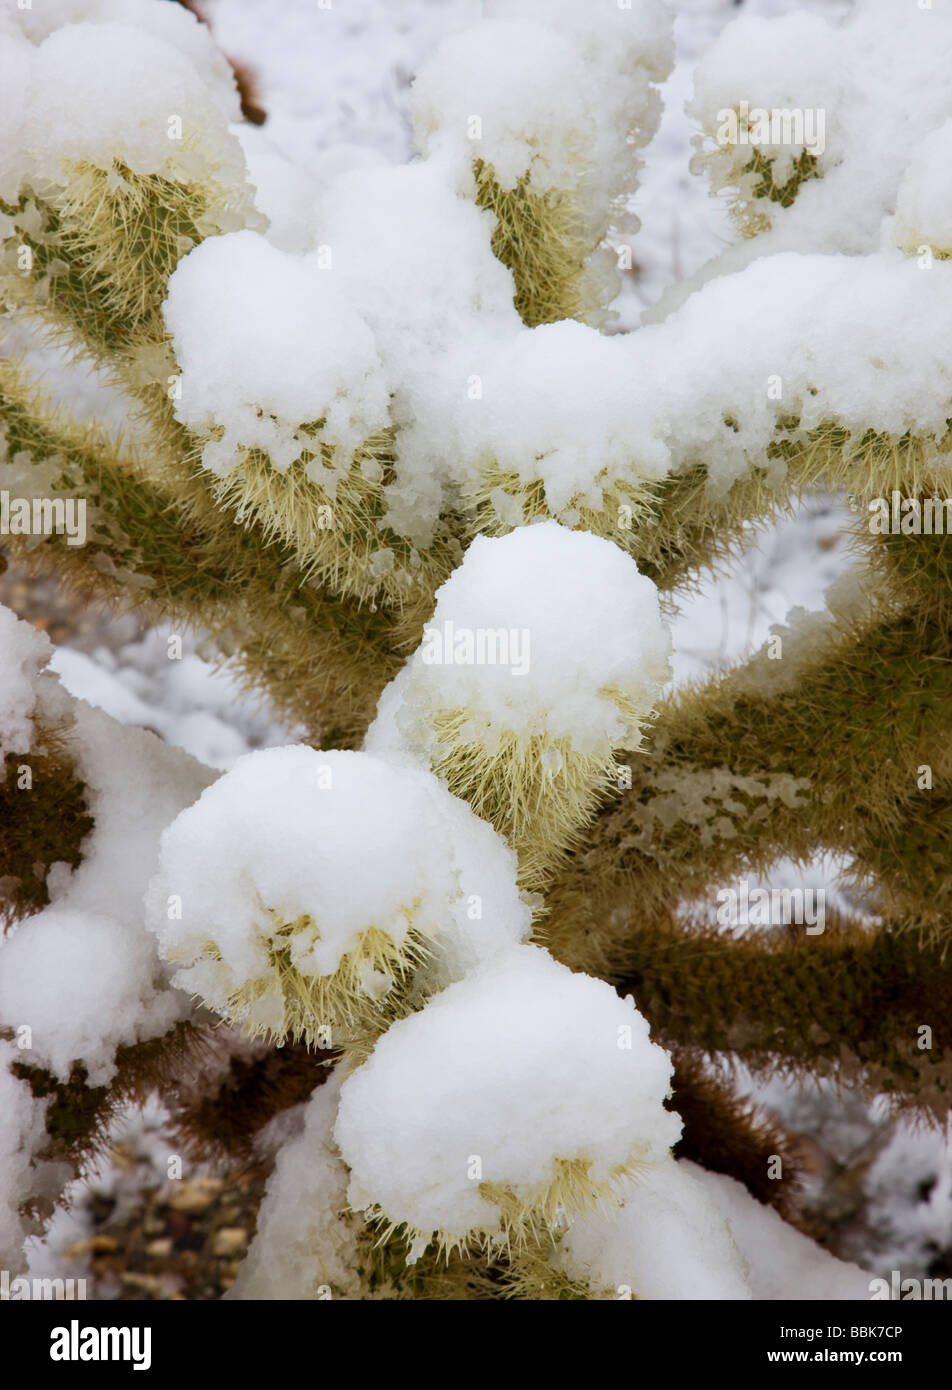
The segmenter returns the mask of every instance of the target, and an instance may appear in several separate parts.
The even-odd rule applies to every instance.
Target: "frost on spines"
[[[521,940],[531,929],[531,914],[515,886],[515,857],[493,832],[428,774],[362,754],[289,747],[247,755],[174,822],[163,836],[159,872],[149,892],[148,919],[179,985],[249,1033],[298,1040],[323,1048],[358,1045],[419,1004],[429,993],[502,946]]]
[[[432,1246],[443,1253],[476,1249],[504,1252],[552,1242],[579,1211],[611,1208],[624,1177],[637,1177],[665,1158],[680,1132],[680,1120],[663,1106],[671,1075],[668,1055],[649,1041],[648,1028],[630,1000],[623,1000],[604,982],[570,972],[538,947],[522,946],[502,954],[432,998],[419,1013],[393,1024],[342,1087],[335,1137],[350,1172],[349,1200],[388,1232],[400,1231],[409,1242],[411,1262]],[[385,1152],[376,1137],[382,1126],[389,1137]]]
[[[643,727],[668,672],[669,639],[661,621],[656,590],[628,556],[608,541],[545,521],[497,539],[477,537],[460,566],[438,592],[436,608],[419,649],[383,697],[365,746],[370,750],[394,748],[419,760],[503,834],[519,855],[520,883],[532,892],[544,886],[554,865],[572,845],[596,806],[617,787],[616,749],[640,747]]]

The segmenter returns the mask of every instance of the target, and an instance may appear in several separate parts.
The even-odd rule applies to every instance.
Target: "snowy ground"
[[[257,74],[270,139],[316,173],[324,150],[341,142],[372,147],[390,161],[404,160],[410,152],[407,106],[409,81],[418,62],[440,38],[473,20],[478,0],[331,0],[283,0],[279,6],[256,0],[209,0],[207,8],[220,42],[229,55],[250,65]],[[773,1108],[814,1147],[816,1200],[829,1204],[838,1192],[855,1207],[843,1217],[844,1254],[879,1272],[901,1267],[906,1274],[924,1274],[952,1245],[952,1185],[947,1138],[894,1123],[879,1110],[821,1088],[795,1088],[775,1082],[752,1090],[764,1107]],[[168,629],[145,632],[128,641],[128,629],[117,628],[98,644],[84,640],[59,650],[53,664],[68,688],[126,723],[148,727],[216,767],[228,768],[244,751],[293,739],[266,710],[245,701],[227,672],[216,672],[202,657],[201,634],[187,637],[183,661],[168,661]],[[819,498],[804,506],[796,519],[751,533],[749,545],[730,570],[682,605],[674,624],[676,681],[698,677],[757,648],[794,607],[820,610],[825,590],[852,562],[841,530],[845,512],[835,500]],[[666,87],[664,122],[651,148],[634,206],[644,224],[635,246],[636,270],[619,302],[620,328],[632,328],[668,284],[689,275],[731,239],[723,208],[688,171],[692,129],[681,108],[690,94],[693,66],[711,39],[739,10],[731,0],[675,0],[678,63]],[[828,13],[844,10],[843,0],[745,0],[744,11],[770,16],[803,7]],[[151,1113],[138,1122],[145,1165],[165,1163],[157,1117]],[[82,1211],[57,1223],[51,1245],[65,1250],[83,1227]],[[113,1190],[127,1180],[108,1168],[92,1185]],[[41,1274],[51,1252],[36,1251],[36,1268]]]

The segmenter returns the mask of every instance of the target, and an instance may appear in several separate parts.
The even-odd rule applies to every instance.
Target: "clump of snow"
[[[952,177],[949,172],[952,161],[952,118],[926,136],[912,157],[898,190],[895,217],[889,230],[894,243],[910,254],[920,255],[925,247],[946,256],[952,255]]]
[[[83,844],[83,859],[75,871],[58,873],[49,884],[55,906],[113,918],[126,923],[131,936],[143,931],[142,897],[158,863],[159,834],[215,780],[216,774],[182,751],[167,746],[153,733],[121,726],[102,713],[78,701],[65,704],[74,719],[69,745],[85,788],[86,803],[95,825]]]
[[[416,1254],[437,1230],[449,1245],[476,1231],[493,1235],[504,1229],[499,1200],[505,1190],[520,1203],[544,1205],[551,1188],[559,1189],[561,1163],[584,1169],[583,1186],[604,1191],[625,1165],[661,1162],[680,1133],[680,1120],[662,1106],[671,1081],[669,1056],[650,1042],[648,1026],[630,999],[622,1000],[606,982],[572,972],[536,946],[514,948],[429,1000],[422,1011],[393,1024],[376,1045],[369,1059],[343,1082],[335,1137],[351,1173],[349,1199],[356,1209],[378,1209],[394,1225],[405,1223],[417,1235]]]
[[[238,120],[240,104],[234,76],[230,66],[207,25],[200,23],[196,16],[182,6],[147,0],[43,0],[42,4],[17,7],[16,18],[22,32],[35,44],[40,44],[56,30],[68,25],[85,24],[118,24],[151,36],[177,49],[193,66],[208,90],[229,119]],[[105,63],[109,52],[100,50],[100,62]],[[157,73],[151,78],[154,86]]]
[[[843,32],[818,15],[801,10],[777,18],[741,15],[713,42],[696,70],[694,96],[688,112],[701,122],[714,147],[704,161],[714,189],[739,183],[748,197],[757,177],[744,171],[756,149],[773,162],[774,183],[782,186],[793,173],[794,166],[805,150],[818,160],[818,172],[824,174],[842,158],[837,146],[837,128],[832,125],[842,111],[844,86],[851,80],[843,65]],[[780,121],[758,123],[757,111],[794,111],[823,112],[822,131],[810,122]],[[740,102],[745,102],[749,118],[746,131],[741,122]],[[729,116],[732,111],[738,118],[736,130]]]
[[[511,189],[530,172],[538,186],[566,188],[577,178],[579,164],[591,157],[593,131],[585,65],[567,41],[544,25],[518,20],[487,21],[445,40],[417,74],[413,90],[413,120],[419,147],[428,157],[446,149],[452,151],[461,190],[471,182],[473,160],[481,159],[491,166],[501,187]]]
[[[55,30],[35,51],[23,139],[38,172],[54,180],[62,175],[62,164],[84,162],[109,171],[118,160],[137,174],[159,174],[173,179],[206,178],[213,167],[221,182],[243,183],[244,171],[240,148],[228,130],[228,117],[237,118],[236,99],[232,91],[228,114],[221,106],[221,86],[210,85],[180,47],[128,23],[71,23]]]
[[[495,832],[428,774],[412,768],[397,768],[369,755],[291,747],[256,752],[242,759],[171,825],[162,838],[160,870],[148,892],[148,919],[165,957],[177,965],[174,983],[201,995],[211,1007],[228,1014],[233,995],[254,981],[259,987],[245,1020],[253,1026],[283,1032],[285,1004],[274,952],[288,948],[293,969],[306,978],[330,977],[373,929],[399,948],[412,929],[427,939],[439,958],[433,965],[435,986],[528,934],[531,915],[515,887],[515,858]],[[368,998],[383,997],[395,981],[381,969],[362,983]],[[179,916],[169,908],[173,900],[182,902]],[[294,925],[289,940],[278,935]]]
[[[581,1215],[561,1238],[556,1260],[573,1278],[586,1280],[606,1297],[617,1297],[621,1290],[642,1300],[684,1299],[829,1300],[869,1299],[871,1289],[869,1273],[834,1257],[751,1196],[740,1183],[687,1162],[670,1161],[651,1170],[643,1180],[626,1184],[621,1211]]]
[[[671,452],[663,436],[663,418],[655,435],[638,429],[639,421],[656,419],[663,412],[656,407],[660,374],[645,372],[642,360],[621,350],[620,341],[570,319],[522,331],[473,354],[472,365],[481,383],[477,399],[458,399],[454,417],[459,465],[470,489],[484,493],[503,521],[507,520],[505,498],[490,491],[485,480],[487,469],[511,474],[523,484],[543,483],[548,510],[569,525],[577,524],[577,508],[585,507],[600,512],[610,506],[612,522],[618,523],[619,498],[606,499],[605,492],[623,479],[632,486],[665,476],[671,465]]]
[[[952,268],[937,261],[928,275],[896,250],[864,256],[776,254],[708,282],[665,321],[626,336],[605,336],[572,321],[506,333],[501,324],[475,336],[464,357],[450,353],[428,380],[429,389],[406,394],[416,422],[398,436],[399,462],[422,474],[442,467],[467,495],[480,497],[502,527],[517,525],[523,520],[519,491],[541,483],[547,508],[569,527],[584,524],[579,509],[592,509],[600,518],[599,530],[624,543],[639,522],[622,504],[661,478],[705,463],[712,495],[721,495],[753,466],[766,468],[768,485],[780,486],[787,470],[784,460],[766,453],[781,431],[810,430],[832,420],[860,440],[869,429],[900,437],[909,431],[932,443],[935,467],[948,466],[938,444],[945,434],[946,403],[952,395],[952,373],[941,347],[952,308]],[[413,483],[410,498],[418,502],[422,485]]]
[[[326,275],[345,284],[347,294],[370,324],[388,360],[401,367],[403,358],[425,351],[429,370],[437,356],[457,344],[463,325],[468,333],[484,322],[515,332],[521,324],[511,303],[514,291],[511,274],[491,253],[493,218],[448,187],[444,171],[432,163],[419,161],[406,166],[374,166],[345,169],[327,188],[319,210],[317,241],[325,250]],[[381,208],[386,208],[385,254],[381,254]]]
[[[34,681],[52,654],[52,646],[48,638],[5,607],[0,606],[0,775],[2,775],[3,759],[9,753],[28,753],[33,741],[32,717],[36,700]]]
[[[30,81],[34,62],[34,51],[14,27],[10,32],[5,25],[0,31],[0,123],[4,132],[4,139],[0,151],[0,199],[13,204],[17,199],[21,182],[27,168],[24,150],[24,130]],[[5,216],[0,222],[0,230],[6,221]]]
[[[733,248],[662,300],[663,313],[709,275],[740,268],[755,257],[779,250],[839,252],[855,255],[874,252],[880,244],[882,218],[894,212],[901,181],[918,154],[924,135],[952,117],[952,91],[933,77],[952,63],[952,7],[944,0],[911,9],[906,22],[898,23],[894,0],[868,0],[824,17],[799,11],[771,18],[744,13],[726,27],[702,59],[695,76],[695,92],[689,110],[701,126],[697,167],[707,167],[715,190],[733,184],[758,236]],[[814,176],[802,182],[788,206],[755,191],[756,175],[741,172],[758,150],[773,163],[773,182],[782,186],[793,171],[793,161],[805,153],[815,158]],[[746,101],[752,118],[757,110],[787,114],[794,119],[779,143],[774,138],[762,142],[752,123],[757,145],[727,139],[724,112],[739,109]]]
[[[246,164],[248,182],[255,188],[255,207],[267,220],[266,238],[283,252],[304,253],[312,248],[315,205],[318,194],[318,181],[305,169],[289,160],[260,127],[245,123],[231,126],[232,134],[240,141]]]
[[[598,171],[590,196],[604,206],[624,191],[637,167],[632,150],[647,141],[656,126],[659,102],[651,84],[666,77],[672,58],[670,19],[656,0],[643,0],[628,8],[603,6],[597,9],[581,0],[542,5],[534,0],[493,0],[482,23],[445,40],[419,72],[414,85],[412,112],[418,143],[425,154],[449,153],[464,187],[476,158],[492,166],[499,186],[510,190],[525,176],[538,188],[574,188],[579,178]]]
[[[585,67],[587,118],[594,130],[591,167],[585,171],[585,199],[592,229],[604,230],[605,209],[613,209],[617,218],[623,198],[634,191],[634,181],[641,164],[637,152],[656,132],[661,103],[654,84],[662,82],[671,70],[674,52],[670,11],[658,0],[634,0],[631,5],[607,4],[593,6],[589,0],[486,0],[484,11],[488,18],[530,21],[548,27],[566,41]],[[559,119],[565,122],[567,113],[564,104]]]
[[[589,254],[588,272],[607,302],[618,290],[613,256],[599,250],[611,225],[633,231],[639,223],[625,206],[640,164],[635,152],[649,140],[657,126],[661,103],[653,84],[667,77],[673,57],[670,17],[657,0],[642,0],[627,8],[568,0],[546,5],[533,0],[496,0],[485,6],[484,22],[444,40],[419,71],[414,85],[411,110],[417,145],[430,159],[447,165],[459,190],[472,194],[475,164],[486,166],[504,191],[525,183],[533,192],[570,191]]]
[[[213,774],[182,752],[168,748],[152,734],[119,726],[100,712],[70,700],[50,676],[43,678],[37,712],[64,729],[64,739],[80,778],[93,827],[83,842],[81,862],[74,871],[62,863],[53,865],[47,877],[50,906],[21,924],[0,947],[0,1021],[5,1026],[31,1028],[32,1040],[22,1059],[47,1066],[65,1080],[74,1061],[84,1062],[92,1085],[104,1084],[113,1076],[115,1047],[161,1035],[190,1011],[187,997],[169,987],[151,935],[143,926],[142,895],[156,866],[160,831],[208,784]]]
[[[774,1211],[758,1202],[734,1179],[701,1168],[693,1164],[685,1164],[725,1220],[732,1237],[746,1263],[752,1295],[757,1300],[868,1300],[872,1291],[870,1274],[856,1265],[839,1260],[786,1222]]]
[[[321,201],[315,235],[324,276],[332,278],[373,331],[392,395],[391,414],[396,431],[397,477],[384,487],[387,525],[421,545],[428,545],[437,517],[452,493],[458,470],[457,447],[451,431],[455,411],[465,409],[484,355],[483,344],[516,334],[522,325],[513,303],[514,287],[511,273],[495,258],[491,246],[494,218],[454,192],[441,168],[422,160],[406,167],[352,167],[330,183]],[[381,207],[386,207],[386,254],[381,254]]]
[[[333,467],[313,459],[308,474],[331,498],[356,446],[392,423],[396,429],[397,476],[383,488],[386,525],[419,544],[427,544],[457,477],[457,451],[449,434],[455,410],[466,403],[478,343],[519,332],[511,273],[491,253],[492,218],[448,187],[440,171],[423,162],[402,168],[356,165],[343,171],[323,189],[312,217],[288,202],[286,187],[275,195],[278,212],[270,241],[291,244],[307,239],[314,248],[307,256],[293,255],[248,230],[208,239],[182,260],[170,280],[165,316],[182,373],[177,418],[207,436],[203,464],[220,475],[230,471],[248,448],[261,449],[281,471],[320,441],[334,447]],[[387,207],[387,255],[380,254],[380,206]],[[296,371],[285,370],[290,355]]]
[[[114,918],[52,907],[27,920],[2,947],[0,965],[0,1026],[30,1029],[30,1050],[22,1054],[23,1059],[50,1069],[63,1081],[68,1079],[73,1061],[84,1062],[91,1087],[106,1084],[115,1072],[114,1055],[116,1043],[139,1041],[165,1033],[181,1015],[181,1001],[162,986],[152,940],[142,928],[136,933]]]
[[[738,273],[712,279],[666,320],[619,341],[619,350],[640,370],[652,404],[632,421],[631,456],[640,458],[643,438],[663,437],[671,450],[673,473],[699,459],[707,464],[713,492],[721,492],[753,465],[768,466],[768,480],[779,484],[786,472],[782,461],[764,455],[782,420],[794,418],[805,431],[832,420],[860,439],[869,429],[900,437],[908,431],[937,443],[945,433],[946,404],[952,393],[952,373],[940,347],[952,307],[952,272],[940,261],[925,275],[915,263],[895,253],[860,256],[779,254],[763,257]]]
[[[664,78],[670,66],[672,42],[670,10],[658,0],[634,0],[630,3],[592,6],[587,0],[484,0],[483,11],[488,18],[529,20],[547,25],[571,42],[590,67],[601,72],[615,67],[619,71],[641,67],[654,79]]]
[[[372,332],[316,261],[281,251],[256,232],[246,230],[208,239],[183,258],[170,279],[164,312],[181,372],[181,395],[174,408],[183,423],[207,434],[216,431],[203,453],[204,467],[223,475],[238,463],[242,450],[265,450],[273,466],[283,472],[306,448],[315,453],[315,439],[300,427],[322,420],[321,438],[342,452],[347,468],[354,448],[388,421],[388,393]]]
[[[0,1040],[0,1266],[14,1272],[24,1267],[22,1248],[26,1232],[20,1212],[21,1206],[29,1196],[36,1194],[36,1175],[30,1164],[31,1157],[41,1144],[44,1136],[44,1115],[48,1101],[34,1100],[28,1083],[14,1076],[10,1069],[14,1063],[23,1062],[24,1054],[15,1044]]]
[[[332,1137],[340,1089],[340,1077],[335,1073],[316,1091],[302,1110],[301,1130],[281,1146],[258,1214],[255,1238],[240,1269],[237,1280],[225,1297],[231,1300],[361,1298],[355,1228],[348,1218],[347,1172]]]
[[[575,751],[585,754],[640,744],[639,722],[646,718],[668,673],[669,638],[661,620],[656,588],[620,548],[587,532],[572,532],[551,521],[517,529],[503,538],[476,537],[462,564],[438,591],[435,612],[399,686],[384,694],[378,723],[369,731],[367,747],[374,748],[396,725],[409,750],[423,755],[436,750],[438,735],[433,716],[440,711],[468,711],[466,742],[479,742],[489,753],[513,735],[525,741],[537,736],[568,740]],[[388,708],[392,697],[402,699],[396,715]]]
[[[240,119],[240,104],[232,70],[206,27],[182,7],[148,0],[46,0],[42,5],[14,7],[12,17],[6,14],[0,39],[0,106],[5,134],[4,152],[0,159],[0,195],[15,202],[23,176],[37,174],[56,180],[63,161],[84,160],[108,170],[118,158],[137,172],[183,177],[207,174],[208,168],[194,151],[201,142],[222,176],[242,182],[242,167],[237,144],[228,138],[227,121]],[[180,132],[169,123],[177,118],[183,124]]]
[[[587,1281],[594,1293],[616,1298],[623,1294],[641,1300],[682,1300],[697,1299],[742,1300],[751,1298],[744,1264],[716,1202],[699,1184],[687,1164],[670,1159],[624,1185],[619,1209],[580,1214],[558,1243],[557,1263],[574,1279]]]

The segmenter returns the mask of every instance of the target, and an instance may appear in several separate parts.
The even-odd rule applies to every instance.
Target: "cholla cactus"
[[[435,609],[419,649],[381,698],[378,717],[367,736],[367,747],[406,754],[429,766],[518,850],[521,880],[526,887],[543,888],[563,851],[575,846],[596,805],[618,782],[617,750],[639,748],[642,728],[668,670],[668,639],[660,619],[656,590],[622,551],[598,537],[566,531],[551,520],[495,540],[474,539],[461,566],[437,592]],[[578,633],[567,651],[563,633]]]
[[[121,1105],[158,1091],[193,1154],[244,1159],[264,1131],[281,1142],[235,1298],[527,1298],[864,1296],[869,1277],[809,1241],[784,1138],[759,1126],[710,1065],[734,1058],[756,1072],[838,1077],[936,1121],[949,1114],[949,896],[952,542],[915,518],[951,510],[952,95],[931,77],[952,60],[952,19],[940,3],[895,22],[893,0],[859,0],[845,21],[737,19],[697,72],[698,165],[732,201],[744,237],[625,334],[608,334],[640,154],[656,128],[673,42],[661,0],[486,0],[484,21],[440,46],[413,87],[417,160],[403,168],[340,157],[319,181],[269,155],[281,177],[250,177],[262,151],[242,125],[230,69],[190,13],[156,0],[51,0],[0,19],[0,292],[10,353],[0,366],[0,472],[12,555],[103,600],[206,632],[222,660],[301,730],[299,744],[252,754],[224,775],[72,699],[48,670],[49,641],[0,609],[0,909],[13,930],[0,949],[0,1264],[12,1270]],[[870,503],[856,530],[862,563],[818,616],[777,632],[769,650],[703,685],[669,693],[665,609],[760,521],[820,484]],[[867,918],[734,936],[697,921],[727,882],[828,851],[845,856],[871,907]],[[296,178],[294,209],[273,197]]]
[[[222,1016],[283,1042],[288,1036],[328,1049],[378,1022],[379,1027],[503,947],[515,945],[531,930],[531,915],[515,886],[515,856],[464,803],[453,799],[437,780],[414,768],[392,767],[366,754],[287,748],[248,755],[175,820],[162,837],[158,870],[147,899],[147,921],[157,935],[162,956],[177,966],[172,982],[196,995]],[[493,890],[486,903],[476,888]]]
[[[436,996],[425,1009],[392,1026],[342,1088],[335,1136],[351,1173],[350,1202],[410,1231],[411,1258],[418,1258],[434,1238],[442,1249],[467,1248],[472,1240],[521,1249],[528,1239],[564,1226],[577,1209],[596,1208],[623,1178],[637,1176],[666,1157],[681,1125],[662,1105],[670,1080],[670,1061],[649,1041],[646,1021],[604,983],[573,974],[534,946],[504,955]],[[460,1042],[473,1035],[488,1039],[478,1053]],[[377,1141],[382,1122],[388,1136],[386,1149]],[[494,1083],[485,1085],[486,1066],[490,1066]]]

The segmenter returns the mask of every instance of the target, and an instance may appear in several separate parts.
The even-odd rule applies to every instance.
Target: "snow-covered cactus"
[[[381,699],[379,717],[368,736],[368,747],[406,751],[429,766],[503,834],[519,853],[522,883],[541,888],[563,851],[576,843],[595,806],[619,785],[615,750],[639,748],[643,727],[667,673],[669,641],[660,618],[655,588],[619,548],[583,532],[569,532],[550,520],[494,540],[476,537],[460,567],[440,589],[420,647]]]
[[[431,159],[446,163],[458,189],[494,214],[493,250],[514,275],[516,305],[525,323],[533,326],[568,318],[601,321],[617,291],[619,260],[606,240],[611,231],[619,241],[636,231],[639,223],[626,203],[634,190],[639,162],[635,154],[654,134],[661,108],[655,83],[667,76],[673,55],[669,19],[659,0],[645,0],[633,5],[602,4],[584,9],[572,0],[487,0],[482,24],[445,40],[420,72],[414,87],[413,120],[420,149]]]
[[[857,0],[846,19],[738,17],[701,62],[690,110],[698,126],[696,165],[731,202],[743,236],[698,274],[668,291],[636,332],[605,332],[638,224],[630,204],[673,55],[670,20],[659,0],[485,0],[481,22],[444,40],[419,73],[410,100],[418,157],[403,167],[340,150],[316,174],[265,153],[243,124],[232,74],[206,27],[164,0],[49,0],[0,15],[0,304],[0,477],[11,557],[99,599],[205,633],[211,650],[296,730],[297,743],[250,753],[224,774],[72,698],[49,670],[50,642],[0,608],[0,1266],[12,1271],[122,1104],[158,1092],[193,1155],[274,1157],[255,1237],[232,1297],[382,1298],[858,1297],[869,1279],[808,1241],[787,1140],[756,1122],[714,1064],[844,1079],[939,1121],[950,1111],[952,748],[952,541],[909,523],[926,503],[952,511],[952,89],[952,15],[941,1],[895,21],[895,0]],[[852,495],[861,565],[816,615],[775,633],[774,646],[704,684],[671,690],[665,613],[758,522],[819,485]],[[727,881],[829,851],[845,858],[870,911],[815,933],[714,931],[697,917]],[[41,521],[83,504],[84,535]],[[874,525],[882,499],[899,496],[900,526]]]
[[[670,1059],[649,1041],[646,1021],[604,982],[573,973],[533,945],[501,956],[433,998],[422,1011],[392,1026],[342,1088],[335,1136],[351,1174],[349,1199],[357,1210],[368,1209],[393,1228],[406,1227],[415,1258],[435,1239],[443,1249],[467,1248],[471,1241],[521,1247],[529,1237],[563,1228],[577,1210],[597,1208],[624,1177],[636,1177],[666,1158],[681,1124],[663,1105],[670,1083]],[[378,1142],[381,1126],[389,1138],[385,1147]],[[470,1043],[474,1036],[485,1040],[478,1051]]]
[[[366,754],[291,747],[249,754],[174,821],[161,839],[158,873],[150,888],[146,912],[166,961],[176,966],[173,983],[199,996],[220,1015],[282,1041],[289,1036],[329,1049],[352,1039],[355,1030],[378,1031],[434,990],[529,933],[532,916],[515,888],[515,857],[490,828],[423,771],[390,765]]]

